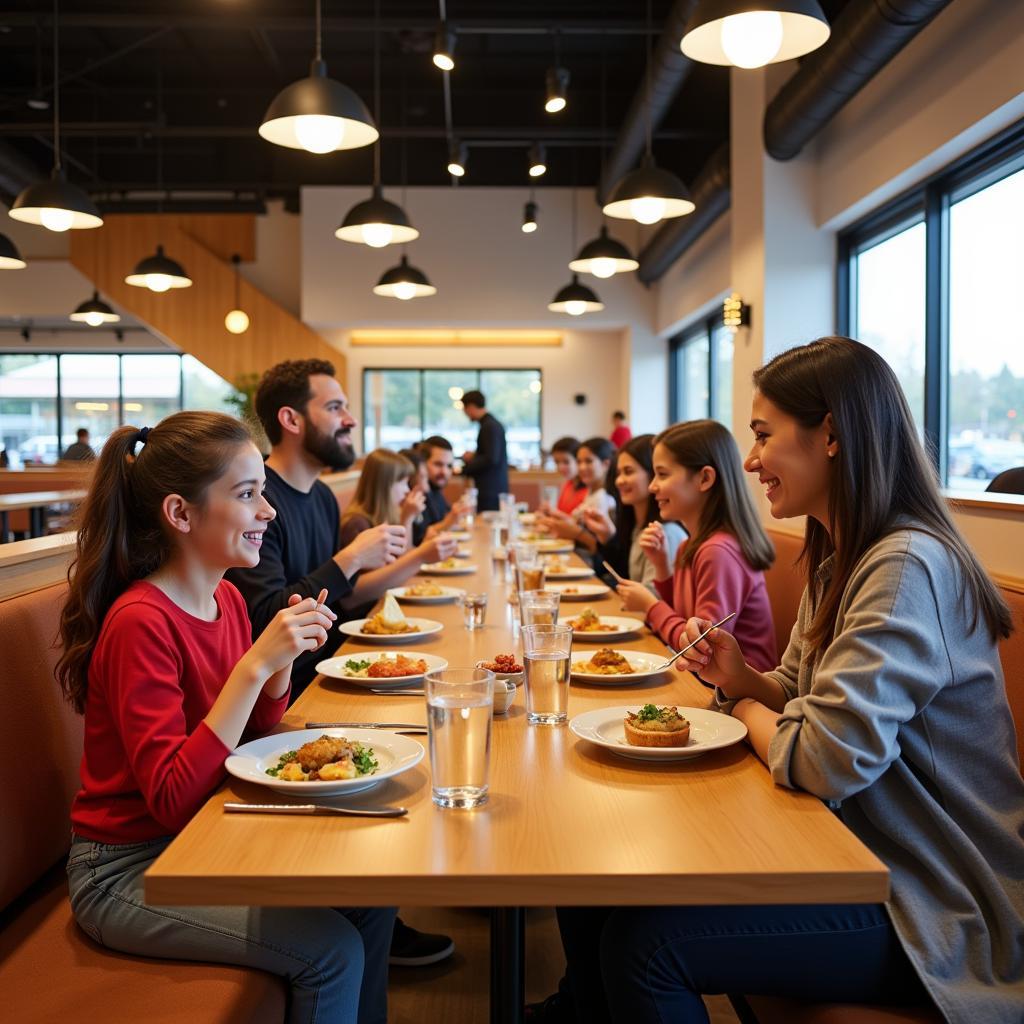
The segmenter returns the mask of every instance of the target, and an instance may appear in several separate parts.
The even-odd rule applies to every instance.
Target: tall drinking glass
[[[561,725],[567,722],[572,633],[570,626],[562,625],[535,624],[523,627],[526,703],[528,723],[536,725]]]
[[[425,674],[425,687],[433,802],[443,808],[469,809],[482,805],[488,797],[494,674],[482,668],[436,670]]]
[[[462,517],[464,523],[467,529],[472,529],[474,525],[478,504],[478,488],[474,486],[468,486],[464,488],[462,497],[465,507],[465,511]]]
[[[503,514],[510,514],[515,515],[516,510],[514,505],[516,504],[514,495],[510,493],[499,493],[499,511]]]
[[[520,583],[520,574],[523,569],[538,569],[540,566],[537,547],[534,543],[522,541],[511,541],[508,546],[508,557],[507,564],[511,571],[511,577],[512,587],[509,594],[509,601],[512,605],[517,603]],[[530,589],[540,589],[543,585],[542,581],[539,587]]]
[[[544,485],[542,489],[542,503],[547,507],[553,509],[557,506],[560,491],[558,485]]]
[[[522,626],[545,624],[553,625],[557,623],[560,599],[560,593],[541,590],[523,590],[520,594],[520,614]]]

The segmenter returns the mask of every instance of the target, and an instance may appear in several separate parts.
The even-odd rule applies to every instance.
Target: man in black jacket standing
[[[478,511],[495,510],[499,509],[499,494],[509,491],[508,463],[504,426],[486,410],[485,396],[479,390],[471,390],[462,395],[463,409],[469,419],[479,424],[476,452],[464,454],[464,473],[473,479],[478,490]]]

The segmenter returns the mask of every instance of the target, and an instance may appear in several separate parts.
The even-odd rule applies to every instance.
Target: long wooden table
[[[224,800],[268,802],[268,790],[232,779],[211,799],[146,874],[146,898],[156,904],[485,906],[504,908],[492,920],[492,1021],[521,1021],[523,906],[678,904],[682,905],[879,902],[888,897],[888,871],[821,802],[811,796],[775,787],[764,767],[743,744],[690,761],[662,764],[626,760],[576,738],[566,727],[527,726],[521,689],[508,715],[494,718],[489,803],[473,811],[442,810],[431,803],[429,761],[349,801],[408,806],[408,817],[392,820],[235,816],[222,813]],[[493,571],[486,530],[479,524],[470,543],[477,572],[442,581],[490,595],[486,628],[467,632],[457,605],[406,605],[407,613],[444,622],[444,632],[409,646],[445,656],[452,666],[467,666],[501,652],[521,650],[500,565]],[[319,677],[286,714],[282,729],[303,728],[307,720],[426,722],[423,697],[378,695]],[[644,684],[627,687],[571,684],[569,715],[609,705],[656,703],[708,707],[710,692],[691,676],[671,670]],[[645,628],[631,640],[611,643],[616,648],[665,653],[666,647]],[[623,614],[612,591],[591,605],[601,613]],[[348,642],[344,653],[382,649],[364,641]],[[581,611],[586,604],[562,602],[564,611]]]
[[[9,513],[13,511],[28,510],[30,522],[30,537],[35,538],[43,536],[46,530],[46,510],[48,506],[63,503],[77,503],[84,500],[88,492],[82,489],[68,489],[46,491],[0,494],[0,544],[10,540]]]

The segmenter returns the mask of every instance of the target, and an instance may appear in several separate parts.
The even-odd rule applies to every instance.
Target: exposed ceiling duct
[[[30,184],[47,176],[47,172],[39,169],[19,151],[0,139],[0,200],[9,206],[15,197]]]
[[[651,56],[650,83],[650,121],[652,132],[658,127],[694,64],[680,52],[679,42],[697,0],[677,0],[665,20],[662,33]],[[646,75],[635,94],[614,147],[606,162],[598,191],[598,200],[602,204],[613,186],[628,172],[635,167],[645,146],[646,105],[648,101],[647,80]]]
[[[798,71],[783,87],[767,107],[764,123],[765,150],[775,159],[782,161],[794,158],[834,115],[925,26],[949,4],[952,0],[865,0],[849,4],[835,20],[828,44],[805,57]]]
[[[639,255],[640,265],[636,276],[644,283],[650,284],[659,279],[669,268],[707,229],[730,206],[731,194],[730,149],[727,143],[714,153],[691,186],[691,194],[696,207],[695,212],[685,217],[667,222],[651,239]]]

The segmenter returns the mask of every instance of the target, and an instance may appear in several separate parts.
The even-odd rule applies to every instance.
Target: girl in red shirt
[[[147,956],[241,964],[277,974],[289,981],[289,1022],[386,1022],[386,964],[394,913],[393,909],[337,910],[327,908],[159,907],[145,903],[142,875],[224,779],[224,759],[245,734],[261,734],[277,724],[287,706],[292,659],[323,644],[335,615],[317,601],[295,595],[253,644],[244,600],[223,575],[228,568],[258,564],[262,534],[276,513],[263,496],[265,477],[262,457],[241,422],[214,412],[181,412],[150,428],[120,427],[104,445],[82,514],[68,600],[61,617],[62,654],[56,673],[66,697],[86,718],[81,787],[72,807],[73,840],[68,865],[71,904],[80,927],[108,948]]]
[[[588,487],[580,478],[578,474],[577,455],[580,444],[576,437],[567,436],[557,439],[552,446],[551,453],[557,471],[565,480],[556,504],[557,510],[569,516],[583,502],[588,493]]]
[[[778,665],[778,652],[763,571],[774,561],[774,549],[760,522],[744,480],[738,446],[729,431],[715,420],[697,420],[674,425],[655,438],[653,462],[654,478],[650,485],[663,519],[681,522],[690,537],[679,549],[674,567],[669,565],[662,524],[652,522],[642,533],[639,543],[654,567],[658,598],[639,582],[627,581],[617,587],[626,609],[645,612],[648,625],[674,650],[685,644],[686,620],[695,616],[716,622],[735,611],[736,617],[729,626],[749,663],[766,672]]]

